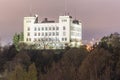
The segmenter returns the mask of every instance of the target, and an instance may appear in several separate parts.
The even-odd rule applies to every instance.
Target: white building
[[[49,21],[46,17],[43,21],[39,22],[38,20],[38,16],[36,15],[32,17],[24,17],[24,42],[28,44],[35,44],[39,47],[37,48],[54,48],[52,49],[59,48],[57,49],[63,48],[67,45],[71,46],[72,47],[79,47],[81,45],[82,35],[82,24],[77,20],[73,20],[71,16],[59,16],[59,22],[56,23],[55,21]]]

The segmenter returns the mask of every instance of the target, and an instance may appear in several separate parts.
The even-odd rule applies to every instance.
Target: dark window
[[[60,35],[59,34],[59,32],[56,32],[56,36]]]
[[[51,30],[51,27],[49,27],[49,30]]]
[[[34,36],[37,36],[37,33],[34,33]]]
[[[42,27],[42,30],[44,30],[44,27]]]
[[[38,39],[34,38],[34,42],[38,41],[36,40]]]
[[[29,38],[29,41],[31,41],[31,38]]]
[[[47,32],[46,31],[45,36],[47,36]]]
[[[30,28],[28,26],[28,31],[30,31]]]
[[[28,38],[26,38],[26,41],[28,41]]]
[[[40,33],[38,33],[38,36],[40,36]]]
[[[64,25],[63,28],[64,31],[66,29]]]
[[[63,36],[66,36],[66,32],[63,32]]]
[[[42,36],[44,36],[44,33],[42,33]]]
[[[40,39],[37,40],[40,41]]]
[[[47,26],[45,29],[47,30]]]
[[[30,33],[28,31],[27,36],[30,36]]]
[[[63,22],[67,22],[67,20],[65,19],[63,20],[61,21]]]
[[[55,30],[55,27],[53,27],[53,30]]]
[[[56,30],[59,30],[59,27],[56,27]]]
[[[40,31],[40,28],[38,28],[38,31]]]
[[[55,33],[53,31],[53,36],[55,36]]]
[[[38,29],[35,27],[34,30],[35,31]]]
[[[62,38],[62,41],[64,41],[64,38]]]
[[[65,38],[65,41],[67,41],[67,38]]]
[[[49,36],[51,36],[51,32],[49,32]]]

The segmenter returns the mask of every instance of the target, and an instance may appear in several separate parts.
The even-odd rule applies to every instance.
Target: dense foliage
[[[0,52],[0,79],[3,80],[120,80],[120,34],[116,33],[114,33],[109,36],[103,37],[99,43],[100,44],[94,45],[94,46],[93,50],[89,52],[89,51],[86,50],[86,46],[82,46],[79,48],[71,48],[67,47],[66,49],[62,50],[42,50],[26,49],[24,45],[25,44],[21,45],[20,44],[21,48],[19,51],[16,49],[16,45],[7,46],[1,49]]]

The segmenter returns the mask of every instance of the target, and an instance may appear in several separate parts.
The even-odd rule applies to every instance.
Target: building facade
[[[24,17],[24,42],[28,44],[34,44],[38,47],[36,48],[40,48],[43,49],[41,48],[56,49],[65,48],[66,44],[68,46],[75,47],[79,47],[82,43],[81,44],[82,36],[82,26],[81,22],[77,20],[73,20],[71,16],[59,16],[59,22],[51,21],[49,21],[46,17],[43,21],[39,22],[38,19],[38,15],[36,15],[32,17]]]

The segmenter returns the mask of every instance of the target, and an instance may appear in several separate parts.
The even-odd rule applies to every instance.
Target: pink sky
[[[28,16],[29,16],[30,12],[30,7],[31,9],[32,14],[36,14],[35,13],[39,15],[39,20],[41,20],[46,17],[57,20],[59,15],[64,15],[65,9],[65,6],[66,8],[67,12],[69,12],[73,17],[73,18],[77,17],[76,18],[81,20],[83,25],[83,39],[91,40],[92,38],[96,38],[96,39],[108,34],[116,32],[120,33],[120,0],[65,0],[67,1],[63,0],[0,0],[0,37],[3,43],[4,42],[8,42],[12,40],[12,36],[16,33],[18,33],[23,31],[23,17]],[[65,1],[66,2],[66,6],[65,5]]]

